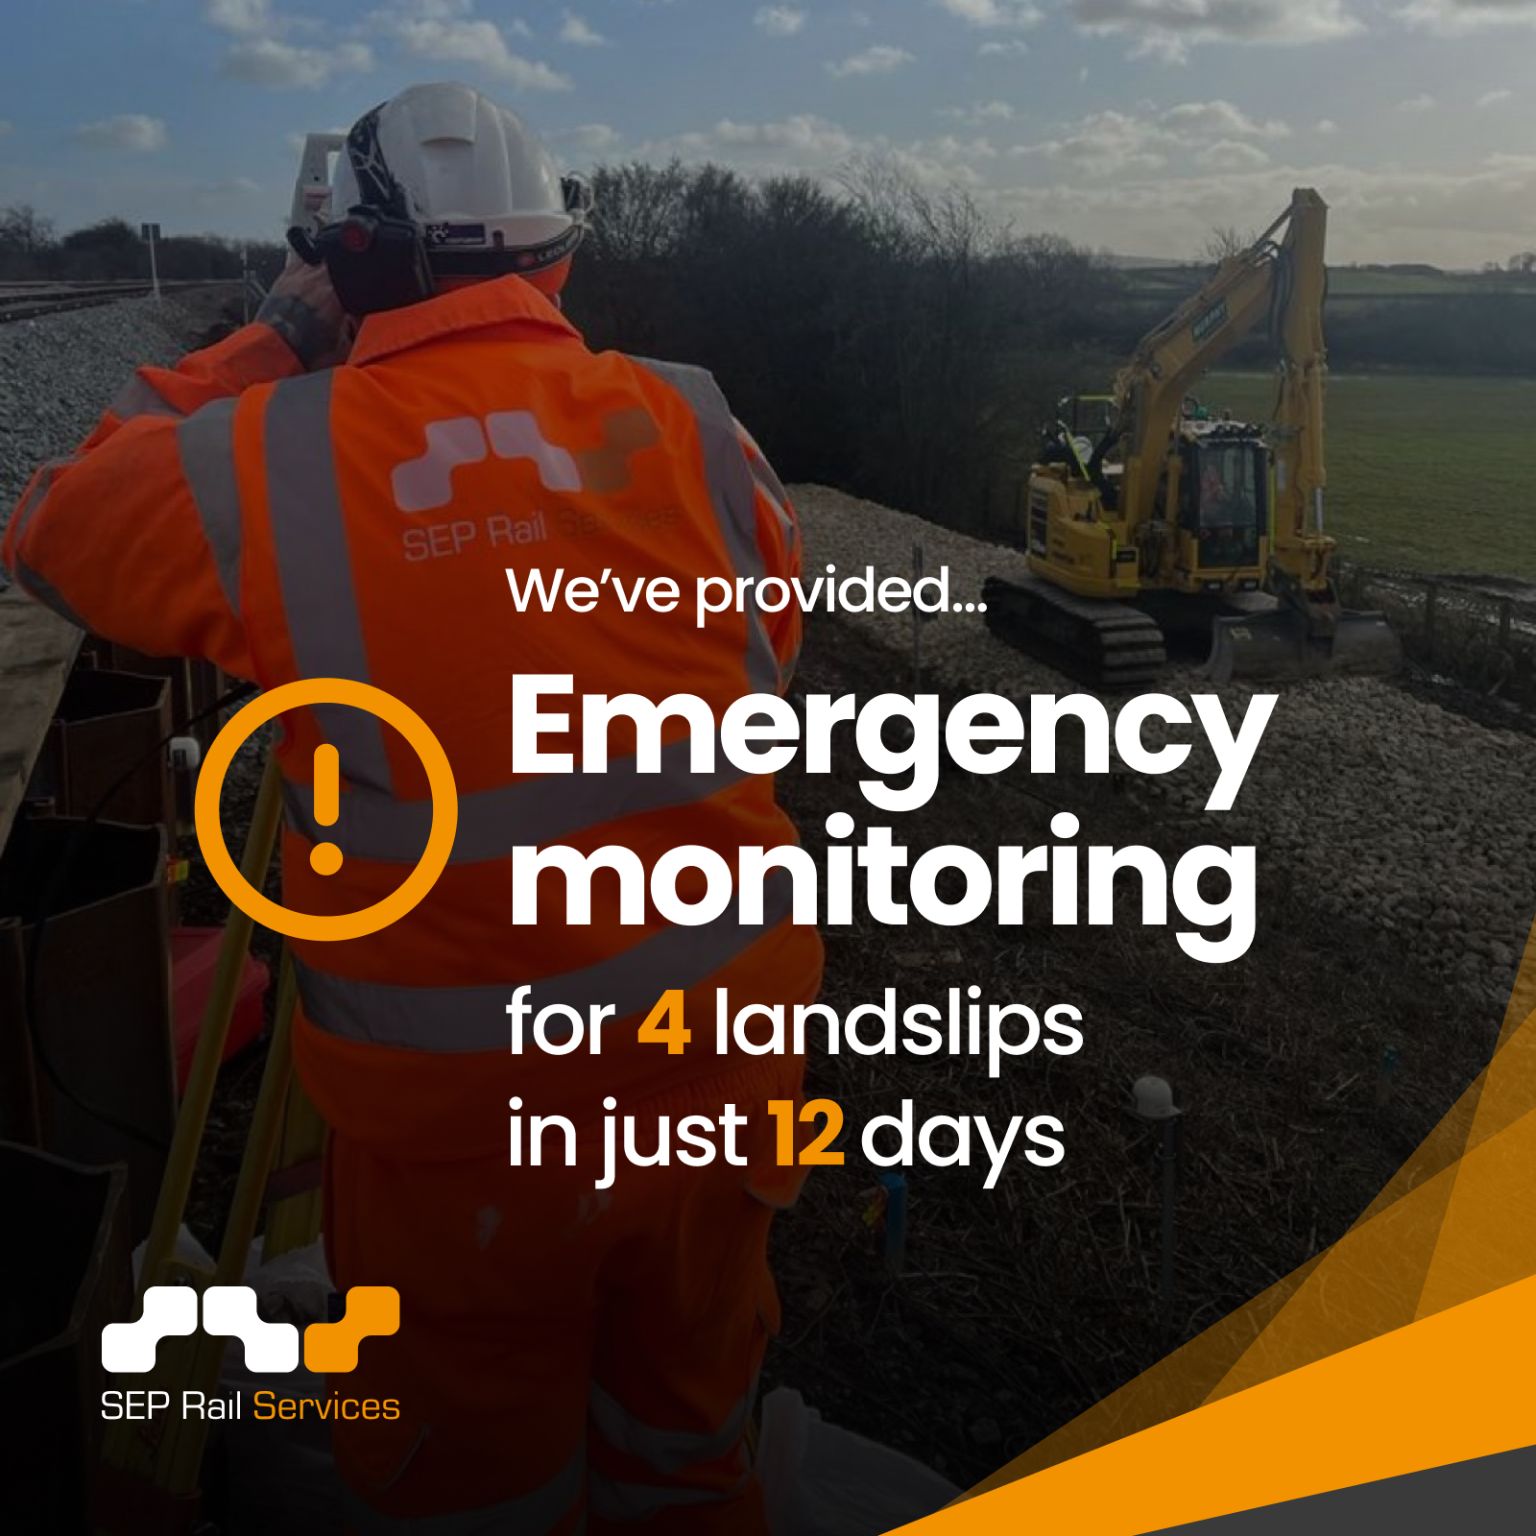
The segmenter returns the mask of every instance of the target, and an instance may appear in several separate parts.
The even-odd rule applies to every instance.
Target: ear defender
[[[436,290],[421,229],[411,216],[408,196],[383,159],[377,136],[382,104],[363,116],[348,133],[345,147],[360,194],[360,202],[349,209],[345,218],[321,229],[311,243],[317,256],[325,264],[342,308],[354,317],[407,306],[431,297]]]
[[[436,289],[420,228],[413,222],[362,204],[350,209],[346,218],[321,230],[313,242],[328,271],[341,306],[347,313],[357,316],[403,307],[431,297]]]

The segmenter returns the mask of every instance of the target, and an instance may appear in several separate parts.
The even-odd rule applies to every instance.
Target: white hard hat
[[[419,225],[433,270],[477,273],[536,270],[561,260],[580,244],[591,195],[579,178],[562,177],[546,148],[517,115],[467,86],[450,82],[410,86],[356,122],[336,160],[330,206],[332,219],[342,219],[356,205],[385,210]]]

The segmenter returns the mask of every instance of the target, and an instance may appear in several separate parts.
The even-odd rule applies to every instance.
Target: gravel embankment
[[[46,460],[70,453],[91,430],[98,416],[138,364],[171,364],[189,349],[208,317],[173,300],[143,298],[0,325],[0,530],[9,519],[14,503],[35,469]]]
[[[1382,678],[1336,678],[1285,686],[1236,805],[1219,828],[1201,809],[1215,772],[1198,747],[1185,767],[1163,778],[1136,780],[1134,791],[1167,815],[1206,823],[1201,840],[1258,844],[1262,861],[1289,877],[1298,898],[1342,919],[1363,919],[1399,937],[1404,952],[1435,964],[1452,986],[1489,1002],[1506,1000],[1536,905],[1536,737],[1486,727],[1414,696]],[[791,490],[802,521],[807,569],[814,574],[833,561],[843,573],[872,562],[882,574],[910,573],[912,544],[922,544],[927,573],[950,566],[952,602],[977,601],[984,576],[1024,570],[1023,555],[822,487],[798,486]],[[1078,686],[992,637],[979,614],[950,613],[924,624],[921,643],[926,680],[941,687],[1019,696],[1035,691],[1068,692]],[[911,635],[910,617],[875,614],[847,619],[907,653]],[[1174,667],[1163,687],[1175,695],[1213,691],[1197,671]],[[1234,683],[1219,690],[1233,717],[1254,690]],[[1260,923],[1284,916],[1260,910]]]

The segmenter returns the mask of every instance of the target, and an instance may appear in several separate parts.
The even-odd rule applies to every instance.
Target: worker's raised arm
[[[260,307],[254,321],[214,345],[188,354],[172,368],[141,366],[116,394],[80,452],[89,452],[131,420],[146,415],[185,417],[214,400],[233,396],[254,385],[302,373],[320,363],[335,348],[344,320],[324,268],[311,268],[293,258]]]
[[[235,399],[219,399],[189,415],[139,414],[107,434],[101,430],[74,458],[48,465],[36,474],[15,507],[0,556],[20,588],[71,622],[148,654],[205,657],[236,676],[252,677],[252,662],[239,608],[241,513],[234,464]]]
[[[251,387],[301,373],[335,347],[342,318],[322,269],[289,269],[276,283],[255,321],[212,347],[189,354],[174,368],[141,367],[116,396],[91,435],[74,455],[42,466],[22,493],[5,533],[0,561],[22,589],[73,623],[150,654],[203,656],[238,676],[251,677],[253,666],[242,622],[239,587],[243,538],[235,453],[238,398]]]
[[[798,519],[787,492],[750,432],[738,420],[736,430],[753,477],[757,518],[757,538],[765,575],[791,581],[801,575],[802,553]],[[790,602],[779,613],[765,613],[760,616],[774,649],[779,669],[781,694],[789,689],[801,646],[803,619],[799,606]]]

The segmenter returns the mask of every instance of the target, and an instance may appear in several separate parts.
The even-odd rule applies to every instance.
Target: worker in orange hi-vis
[[[595,1189],[591,1160],[608,1095],[642,1123],[736,1105],[760,1128],[766,1101],[799,1094],[799,1058],[715,1054],[714,1029],[696,1027],[682,1055],[635,1038],[654,1002],[672,988],[711,1023],[715,987],[729,987],[733,1004],[809,1002],[820,984],[821,941],[770,899],[761,924],[620,925],[617,883],[594,882],[592,922],[568,926],[560,881],[541,881],[539,926],[510,924],[510,849],[518,844],[625,845],[649,866],[675,846],[784,845],[796,836],[767,776],[693,773],[682,745],[646,775],[614,740],[607,773],[538,776],[511,772],[512,674],[571,674],[573,693],[699,694],[719,716],[743,694],[785,689],[799,644],[798,615],[727,612],[699,631],[684,613],[514,611],[507,570],[623,579],[794,576],[801,562],[797,523],[782,486],[705,371],[589,350],[558,304],[591,201],[511,113],[457,84],[408,88],[355,124],[337,161],[330,224],[276,283],[253,324],[169,369],[140,368],[75,456],[41,468],[20,499],[4,543],[4,564],[31,595],[83,626],[148,653],[198,655],[266,688],[313,677],[358,680],[393,694],[424,718],[452,761],[461,809],[449,864],[427,898],[389,929],[343,942],[293,941],[301,994],[295,1053],[302,1080],[331,1127],[325,1226],[335,1285],[395,1285],[401,1296],[400,1332],[365,1343],[344,1395],[397,1400],[399,1418],[338,1422],[335,1445],[356,1532],[763,1532],[764,1516],[745,1441],[759,1367],[778,1309],[766,1251],[772,1209],[793,1197],[795,1176],[747,1134],[743,1166],[623,1168],[611,1188]],[[319,704],[284,716],[284,905],[298,912],[355,912],[395,889],[425,843],[428,782],[408,744],[366,712]],[[524,983],[538,1004],[611,1005],[600,1054],[510,1053],[508,1003]],[[584,1166],[566,1167],[556,1137],[540,1167],[508,1166],[509,1101],[576,1122]],[[321,829],[315,817],[316,748],[339,749],[341,819]],[[322,839],[341,848],[340,868],[319,874],[308,856]],[[540,750],[583,752],[575,732],[540,735]]]

